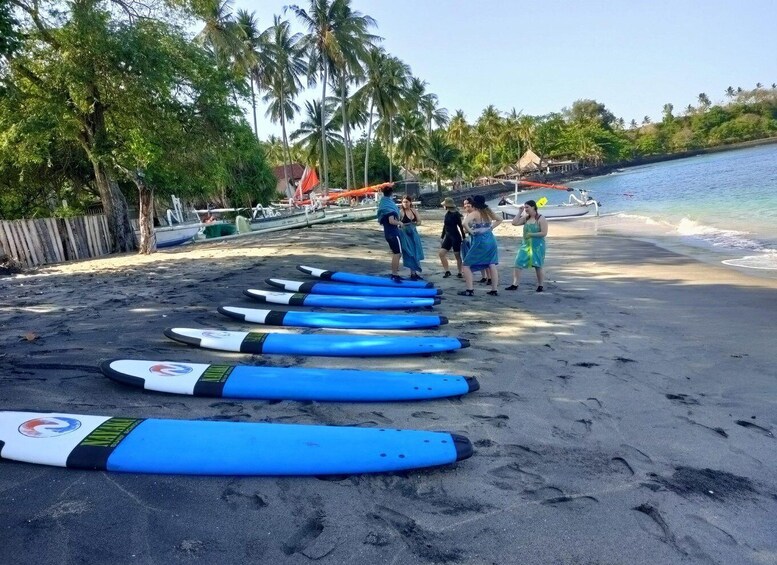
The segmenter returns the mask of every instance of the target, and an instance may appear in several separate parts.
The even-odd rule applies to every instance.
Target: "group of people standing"
[[[448,260],[448,253],[453,251],[459,278],[464,278],[465,289],[457,294],[464,296],[474,296],[475,271],[481,274],[479,282],[491,286],[488,295],[497,296],[499,281],[498,265],[499,261],[497,241],[492,231],[503,222],[488,206],[483,196],[478,195],[463,200],[463,215],[451,197],[445,198],[441,205],[446,209],[441,237],[439,256],[444,272],[443,278],[453,277]],[[400,257],[404,266],[411,270],[410,280],[420,280],[422,269],[420,263],[424,258],[423,246],[416,228],[421,222],[418,212],[413,208],[411,199],[407,195],[402,198],[400,208],[392,199],[393,187],[385,187],[383,191],[383,198],[379,201],[377,213],[378,222],[383,226],[386,240],[392,253],[392,280],[400,283],[399,269]],[[520,207],[521,213],[512,220],[513,226],[523,226],[523,238],[514,263],[512,282],[505,290],[512,291],[517,290],[522,269],[534,267],[538,283],[537,292],[544,291],[544,276],[545,238],[548,232],[547,219],[539,213],[536,201],[530,200]]]

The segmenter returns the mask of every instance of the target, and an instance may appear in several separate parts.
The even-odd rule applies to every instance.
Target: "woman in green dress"
[[[537,292],[543,292],[544,274],[543,270],[545,255],[545,238],[548,232],[547,219],[538,212],[537,203],[533,200],[529,200],[521,208],[521,213],[512,220],[512,226],[523,226],[523,240],[516,257],[513,270],[513,283],[504,290],[513,291],[518,289],[521,271],[530,267],[535,268],[538,283]]]

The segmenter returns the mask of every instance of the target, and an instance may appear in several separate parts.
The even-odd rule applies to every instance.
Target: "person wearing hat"
[[[485,199],[482,195],[477,195],[472,198],[473,210],[467,214],[463,222],[467,230],[471,235],[471,244],[463,260],[462,272],[467,288],[457,294],[464,296],[474,296],[474,289],[473,270],[487,270],[491,283],[491,289],[487,294],[494,296],[498,296],[498,271],[497,266],[499,261],[497,241],[492,232],[502,221],[487,205]]]
[[[456,261],[458,272],[457,276],[462,279],[462,266],[461,247],[465,234],[462,222],[463,218],[462,214],[458,210],[452,197],[446,197],[441,204],[446,210],[446,214],[444,218],[441,239],[441,247],[439,251],[439,256],[442,266],[445,271],[443,277],[446,278],[452,276],[447,259],[447,253],[452,250]]]

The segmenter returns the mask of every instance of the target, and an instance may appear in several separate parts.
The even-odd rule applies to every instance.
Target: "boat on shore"
[[[589,194],[587,190],[577,189],[579,196],[573,191],[569,193],[569,198],[568,202],[556,205],[546,205],[539,208],[540,213],[549,220],[555,220],[581,217],[589,215],[599,216],[599,202]],[[518,201],[520,202],[517,190],[512,198],[504,197],[502,199],[503,204],[499,204],[496,208],[501,211],[504,219],[512,219],[520,213]]]

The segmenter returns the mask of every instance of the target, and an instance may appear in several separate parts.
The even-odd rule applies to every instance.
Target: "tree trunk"
[[[369,155],[370,143],[372,128],[374,105],[374,99],[371,98],[369,119],[367,136],[366,141],[365,153],[364,176],[364,187],[368,187],[368,173]]]
[[[256,138],[259,139],[258,134],[257,118],[256,109],[256,103],[254,86],[254,82],[252,78],[250,78],[251,90],[251,96],[253,116],[253,120],[255,135]]]
[[[140,239],[139,254],[150,254],[154,252],[156,248],[156,239],[154,235],[153,220],[153,189],[140,179],[135,179],[136,184],[139,192],[139,217]]]
[[[324,64],[322,98],[321,109],[321,132],[322,154],[322,185],[325,194],[329,188],[328,169],[327,146],[325,123],[326,123],[326,92],[328,76],[328,66],[325,60]]]
[[[286,196],[293,198],[294,192],[290,189],[289,176],[289,172],[288,168],[290,160],[285,122],[285,102],[283,92],[281,92],[281,109],[280,114],[282,127],[282,131],[284,150],[284,172]]]
[[[389,115],[389,153],[390,177],[389,182],[393,182],[393,121]]]
[[[351,171],[349,165],[350,164],[348,134],[348,124],[346,106],[345,83],[345,78],[344,73],[342,73],[340,86],[341,104],[341,110],[343,122],[343,136],[345,159],[346,185],[346,189],[350,190],[352,186]]]
[[[127,202],[116,182],[110,175],[105,165],[94,157],[91,157],[96,183],[107,220],[109,233],[111,241],[111,251],[115,253],[134,251],[137,247],[136,237],[129,220]]]

